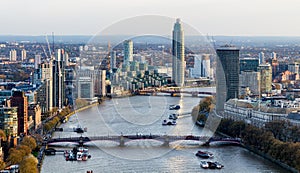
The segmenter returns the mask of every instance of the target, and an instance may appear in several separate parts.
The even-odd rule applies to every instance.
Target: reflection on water
[[[231,146],[221,147],[200,147],[196,141],[182,141],[172,142],[169,147],[163,147],[161,141],[151,140],[128,141],[124,147],[120,147],[118,142],[108,141],[99,141],[91,142],[87,144],[89,148],[92,158],[85,162],[67,162],[62,155],[46,156],[41,171],[46,173],[53,172],[76,172],[84,173],[89,170],[96,172],[286,172],[276,165],[251,153],[243,148]],[[61,126],[65,129],[75,127],[79,124],[83,127],[87,127],[89,132],[82,134],[88,136],[106,135],[135,134],[147,134],[198,135],[202,133],[201,129],[194,125],[191,116],[184,116],[178,119],[176,126],[162,126],[161,124],[164,119],[168,119],[170,113],[178,113],[190,112],[193,107],[199,103],[199,98],[187,97],[167,97],[159,96],[155,97],[143,96],[137,96],[135,97],[123,98],[106,101],[101,105],[79,113],[71,117],[69,122]],[[194,154],[200,149],[212,152],[215,156],[213,160],[221,162],[225,167],[221,170],[203,170],[199,165],[201,159],[197,158]],[[63,137],[78,136],[78,134],[71,132],[56,132],[53,137]],[[180,104],[182,108],[178,112],[167,108],[170,104]],[[72,148],[71,144],[65,143],[55,147],[61,149]]]

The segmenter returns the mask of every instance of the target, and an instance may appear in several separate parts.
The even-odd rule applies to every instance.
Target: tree
[[[36,142],[36,141],[33,137],[29,136],[25,136],[27,137],[24,137],[21,143],[21,145],[25,145],[29,147],[30,149],[31,147],[31,150],[35,149],[37,145]]]
[[[1,170],[5,169],[6,165],[4,161],[1,159],[0,160],[0,170]]]
[[[24,158],[22,162],[20,164],[20,172],[25,173],[36,173],[38,172],[37,165],[38,162],[37,159],[32,156],[27,156],[29,157]]]
[[[18,145],[17,148],[17,150],[24,152],[26,156],[27,155],[30,154],[32,150],[29,146],[25,145]]]
[[[4,142],[5,141],[7,140],[5,132],[1,129],[0,130],[0,136]]]
[[[19,164],[22,160],[24,155],[23,154],[21,151],[14,148],[11,148],[9,151],[8,162],[9,160],[10,164]]]

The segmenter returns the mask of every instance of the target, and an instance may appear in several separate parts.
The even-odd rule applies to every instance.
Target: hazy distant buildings
[[[216,75],[217,81],[217,88],[216,86],[217,96],[217,111],[222,111],[224,108],[224,103],[228,100],[232,98],[237,98],[239,93],[239,51],[240,50],[235,47],[227,45],[217,48],[217,56],[218,54],[217,67]]]
[[[271,59],[277,59],[277,54],[274,52],[272,52],[271,55]]]
[[[210,56],[209,54],[205,54],[201,57],[203,57],[202,60],[202,64],[201,62],[202,67],[202,71],[201,76],[203,77],[207,77],[207,78],[211,77],[211,73],[210,62]]]
[[[17,51],[15,49],[11,49],[13,50],[10,50],[9,54],[10,58],[10,61],[17,61]]]
[[[196,55],[194,58],[194,68],[191,68],[191,72],[190,70],[191,75],[189,75],[193,78],[207,77],[207,78],[211,77],[210,59],[209,54],[208,53],[203,55]]]
[[[194,78],[198,78],[202,76],[202,57],[199,55],[195,55],[194,58],[194,68],[192,68],[190,74],[191,72],[191,77]]]
[[[290,71],[290,72],[299,74],[299,63],[295,62],[294,63],[288,64],[288,71]]]
[[[25,49],[22,49],[21,54],[21,61],[22,61],[26,60],[27,56],[27,53]]]
[[[258,54],[259,58],[259,64],[264,64],[265,62],[265,56],[263,52],[261,52]]]
[[[184,63],[184,50],[185,52],[184,43],[184,33],[182,25],[180,19],[177,19],[175,24],[174,25],[172,39],[172,79],[178,87],[179,86],[183,86],[184,82],[184,74],[185,70]]]
[[[123,62],[124,64],[128,64],[129,62],[133,61],[133,44],[132,40],[125,40],[123,44],[124,48],[124,58]]]
[[[110,68],[111,72],[115,67],[116,69],[116,51],[112,51],[110,55]]]
[[[34,68],[37,69],[39,68],[39,64],[41,64],[41,56],[42,55],[39,54],[35,55],[34,64]]]

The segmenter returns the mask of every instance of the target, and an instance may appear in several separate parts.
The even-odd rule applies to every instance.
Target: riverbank
[[[98,103],[94,103],[83,107],[69,113],[70,114],[68,114],[64,116],[68,118],[75,114],[77,113],[75,112],[80,112],[88,109],[92,107],[97,106],[103,102],[96,102]],[[39,153],[38,160],[38,169],[40,173],[41,169],[45,155],[44,152],[47,147],[43,146],[42,146]],[[56,131],[54,129],[60,126],[61,125],[60,121],[48,134],[50,134],[51,137],[49,138],[52,138],[52,134]]]
[[[284,163],[283,163],[280,161],[273,158],[267,154],[264,153],[250,146],[243,144],[240,146],[246,149],[252,153],[264,158],[265,159],[266,159],[280,166],[290,172],[295,173],[299,173],[299,171],[292,167]],[[216,133],[221,136],[226,137],[232,137],[219,131],[216,132]]]

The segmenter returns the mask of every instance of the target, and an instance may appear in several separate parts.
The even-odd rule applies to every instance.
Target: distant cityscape
[[[77,110],[79,100],[89,105],[99,102],[104,98],[122,97],[139,94],[147,90],[158,90],[162,88],[172,88],[179,89],[189,87],[216,87],[216,110],[221,116],[237,121],[243,121],[258,127],[263,127],[266,123],[276,120],[290,121],[293,125],[300,126],[300,67],[300,49],[299,38],[288,38],[283,42],[281,38],[231,37],[217,37],[205,36],[212,48],[197,46],[197,41],[193,40],[191,36],[184,36],[184,29],[179,18],[174,23],[171,39],[153,37],[154,42],[147,42],[150,36],[143,37],[128,39],[119,44],[110,41],[94,44],[90,43],[84,44],[86,37],[69,36],[57,41],[52,40],[44,42],[41,37],[10,36],[0,37],[0,125],[8,139],[10,147],[16,146],[22,138],[28,135],[37,135],[44,136],[44,124],[49,121],[65,108]],[[8,158],[8,149],[1,149],[3,158]],[[217,51],[213,54],[212,49]]]

